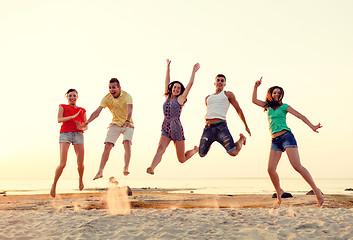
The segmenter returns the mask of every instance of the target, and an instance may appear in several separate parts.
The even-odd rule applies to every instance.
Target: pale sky
[[[254,83],[263,75],[263,83],[258,92],[259,99],[264,99],[267,89],[274,85],[282,86],[285,92],[284,101],[303,114],[314,124],[321,123],[323,127],[318,134],[292,115],[288,115],[288,124],[297,139],[302,163],[310,172],[314,178],[352,178],[353,158],[351,153],[353,130],[353,114],[350,107],[353,70],[353,1],[326,1],[321,0],[305,1],[265,1],[261,0],[239,1],[230,0],[226,1],[196,0],[186,1],[105,1],[65,0],[61,1],[35,0],[1,1],[0,13],[1,119],[0,179],[20,178],[25,179],[41,178],[52,179],[56,167],[59,163],[59,133],[60,125],[57,121],[58,105],[67,101],[64,95],[69,88],[77,88],[79,96],[77,105],[87,109],[87,118],[97,108],[104,95],[108,93],[108,80],[114,76],[120,80],[122,88],[133,96],[134,106],[133,119],[136,125],[133,141],[130,177],[171,177],[179,178],[202,177],[223,177],[227,178],[268,177],[266,169],[270,145],[267,117],[263,110],[250,102]],[[244,133],[248,138],[247,144],[236,158],[230,157],[219,143],[214,143],[208,155],[204,159],[196,155],[183,165],[177,161],[174,147],[171,142],[154,176],[147,175],[145,171],[150,164],[157,149],[163,117],[162,111],[166,57],[171,59],[171,79],[187,84],[193,66],[197,61],[201,65],[181,116],[185,134],[187,150],[199,144],[204,124],[205,107],[204,98],[214,92],[214,78],[219,72],[227,76],[226,90],[234,93],[244,113],[252,133],[251,137],[246,134],[244,126],[233,108],[229,109],[227,119],[233,138],[238,139],[239,133]],[[110,111],[106,108],[85,133],[85,179],[91,180],[97,172],[108,126],[112,118]],[[104,173],[105,178],[122,175],[123,163],[123,149],[121,136],[112,152]],[[67,165],[62,178],[77,178],[75,153],[71,146]],[[278,168],[280,177],[301,177],[292,169],[284,153]]]

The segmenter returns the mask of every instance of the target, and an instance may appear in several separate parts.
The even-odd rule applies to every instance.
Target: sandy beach
[[[317,207],[314,196],[296,195],[292,198],[283,199],[282,205],[278,208],[274,208],[276,201],[269,194],[227,195],[197,194],[191,193],[174,193],[169,190],[148,189],[132,189],[133,196],[109,196],[109,191],[91,193],[59,194],[54,200],[48,194],[38,195],[17,195],[0,196],[0,239],[305,239],[309,238],[320,239],[353,239],[353,195],[325,195],[325,203],[323,207]],[[126,199],[128,203],[127,208],[120,203]],[[127,209],[112,209],[115,207]]]

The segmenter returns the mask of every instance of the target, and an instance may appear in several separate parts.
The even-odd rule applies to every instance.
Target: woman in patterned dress
[[[164,120],[162,126],[162,132],[157,151],[154,157],[150,167],[147,168],[147,173],[153,175],[155,167],[159,164],[166,149],[171,141],[173,141],[176,149],[178,159],[180,163],[184,163],[196,153],[198,152],[198,147],[196,146],[192,149],[185,152],[185,139],[182,124],[181,126],[180,117],[181,111],[184,104],[186,102],[187,96],[194,82],[195,74],[200,67],[199,63],[195,64],[188,84],[185,89],[182,83],[178,81],[174,81],[170,83],[170,65],[171,61],[167,58],[167,69],[165,83],[165,94],[166,100],[163,106],[164,116]]]

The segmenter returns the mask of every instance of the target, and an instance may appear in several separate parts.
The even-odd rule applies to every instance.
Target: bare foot
[[[79,189],[81,192],[84,188],[84,185],[82,180],[80,180],[79,185]]]
[[[154,172],[152,168],[150,167],[148,168],[147,168],[146,172],[149,174],[154,175]]]
[[[130,174],[130,172],[126,170],[123,171],[124,176],[126,176]]]
[[[195,146],[194,145],[194,149],[197,153],[199,151],[199,147]]]
[[[315,193],[318,205],[319,206],[321,207],[323,205],[324,201],[324,199],[320,189],[318,189],[313,193]]]
[[[50,194],[54,199],[56,195],[56,187],[53,183],[50,193]]]
[[[243,140],[243,145],[246,145],[246,139],[245,135],[241,134],[239,134],[241,139]]]
[[[281,197],[277,197],[277,202],[278,208],[281,204]]]
[[[99,171],[93,179],[94,180],[98,179],[103,177],[103,174],[100,172]]]
[[[280,191],[280,194],[277,193],[277,203],[279,207],[281,204],[281,200],[282,202],[281,198],[282,199],[281,197],[284,192],[284,191],[282,188]]]

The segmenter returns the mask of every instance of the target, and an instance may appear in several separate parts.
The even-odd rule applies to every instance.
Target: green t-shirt
[[[282,104],[280,107],[275,110],[271,109],[273,108],[268,108],[267,112],[268,114],[269,129],[271,133],[271,134],[284,130],[292,131],[291,130],[287,125],[286,122],[287,108],[290,106],[287,104]]]

